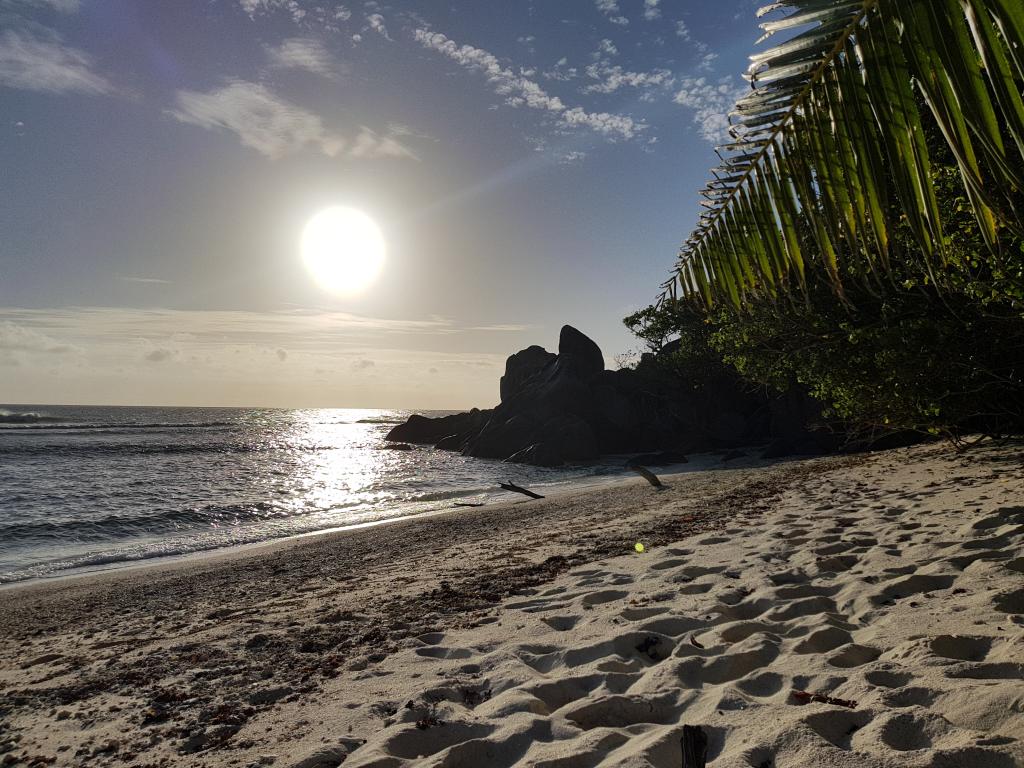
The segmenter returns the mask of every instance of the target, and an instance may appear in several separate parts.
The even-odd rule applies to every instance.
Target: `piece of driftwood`
[[[642,466],[633,464],[635,465],[630,465],[629,469],[630,469],[643,477],[653,486],[657,488],[663,488],[665,487],[654,473]]]
[[[484,503],[455,502],[453,506],[460,507],[480,507],[484,506]]]
[[[706,735],[700,726],[694,726],[684,725],[681,739],[682,755],[682,768],[706,768],[708,739]]]
[[[499,486],[505,490],[522,494],[533,499],[543,499],[543,496],[534,492],[511,483],[500,483]]]

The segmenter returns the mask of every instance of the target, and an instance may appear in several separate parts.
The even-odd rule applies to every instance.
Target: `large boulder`
[[[453,435],[475,433],[485,423],[491,412],[474,408],[469,412],[434,418],[413,414],[405,423],[397,425],[389,431],[384,439],[395,442],[436,444],[443,439]]]
[[[538,375],[545,367],[554,362],[558,356],[535,344],[510,356],[506,362],[505,374],[500,378],[500,398],[503,403],[512,399],[521,392],[528,381]]]
[[[560,332],[558,354],[559,362],[563,365],[572,369],[575,374],[582,378],[588,378],[600,374],[605,368],[603,356],[599,347],[595,342],[572,326],[564,325]]]

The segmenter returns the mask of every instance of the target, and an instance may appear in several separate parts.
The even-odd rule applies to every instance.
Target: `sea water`
[[[546,469],[471,458],[421,445],[407,451],[385,449],[384,435],[412,412],[392,410],[34,406],[0,405],[0,583],[113,567],[148,559],[183,555],[450,509],[458,502],[485,502],[503,481],[540,489],[583,479],[593,482],[623,474],[621,460],[557,469]],[[420,412],[431,417],[448,412]]]

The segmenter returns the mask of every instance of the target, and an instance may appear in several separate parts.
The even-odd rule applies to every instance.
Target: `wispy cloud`
[[[0,363],[5,397],[14,402],[100,402],[193,404],[342,405],[346,406],[448,408],[484,405],[497,399],[497,376],[508,353],[465,352],[459,335],[470,331],[448,318],[389,319],[326,311],[300,310],[269,312],[179,310],[88,307],[43,309],[0,308]]]
[[[588,77],[598,81],[584,88],[585,93],[612,93],[623,87],[646,89],[669,88],[674,84],[675,79],[671,71],[666,69],[656,69],[649,72],[633,72],[624,70],[621,66],[611,65],[606,62],[601,62],[588,66],[586,70]]]
[[[335,343],[345,340],[399,336],[447,336],[471,331],[504,332],[528,330],[528,325],[499,323],[484,325],[464,326],[447,317],[433,316],[418,318],[383,318],[343,312],[308,309],[294,309],[262,312],[223,310],[187,310],[98,307],[73,307],[49,309],[0,308],[0,345],[10,349],[27,349],[50,351],[67,346],[53,339],[52,335],[102,337],[110,339],[164,338],[187,339],[194,342],[228,340],[234,343],[262,344],[270,347],[287,346],[294,348]],[[287,339],[294,340],[289,345],[282,342]]]
[[[472,326],[466,329],[472,331],[495,332],[520,332],[532,329],[536,326],[517,324],[492,324],[490,325]]]
[[[49,354],[60,354],[80,352],[79,348],[72,344],[59,341],[47,334],[34,329],[28,325],[5,320],[0,323],[0,350],[7,352],[21,352]]]
[[[320,41],[310,38],[301,38],[297,37],[284,40],[279,46],[267,46],[267,53],[273,66],[282,69],[302,69],[329,79],[337,78],[338,69],[332,56]]]
[[[585,127],[613,139],[632,139],[646,129],[647,125],[628,116],[601,112],[589,112],[580,107],[568,107],[559,96],[550,94],[538,83],[502,64],[496,56],[485,50],[468,45],[459,45],[444,35],[424,29],[414,30],[414,38],[424,47],[442,54],[469,70],[483,73],[496,93],[504,97],[507,105],[515,107],[523,106],[547,112],[558,119],[564,127]]]
[[[158,278],[116,275],[117,279],[124,282],[143,284],[170,284],[170,281]]]
[[[649,21],[655,20],[661,17],[661,11],[659,7],[660,0],[644,0],[644,18]]]
[[[688,77],[681,80],[682,88],[676,93],[673,99],[676,103],[694,110],[694,121],[699,127],[701,136],[709,142],[720,142],[726,137],[729,124],[727,116],[738,98],[744,94],[748,89],[736,83],[735,78],[725,77],[715,82],[710,82],[704,77],[696,78]]]
[[[19,10],[20,9],[27,9],[29,10],[41,8],[49,9],[57,12],[70,14],[78,11],[80,5],[79,0],[0,0],[0,10],[9,9]]]
[[[47,38],[37,37],[23,31],[8,30],[0,36],[0,85],[17,89],[53,93],[65,93],[108,94],[115,90],[111,83],[93,70],[91,58],[82,51],[63,45],[58,37],[52,34]]]
[[[597,9],[603,14],[608,17],[609,21],[618,25],[624,26],[629,24],[629,20],[623,16],[616,0],[595,0]]]
[[[243,144],[272,159],[310,148],[330,157],[344,155],[367,159],[386,157],[415,157],[411,151],[392,137],[379,135],[364,126],[352,141],[325,128],[320,117],[275,95],[263,85],[234,79],[221,87],[208,92],[178,91],[177,108],[170,113],[179,121],[213,130],[227,130],[237,135]]]

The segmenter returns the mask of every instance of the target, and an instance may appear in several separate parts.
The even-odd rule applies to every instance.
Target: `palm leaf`
[[[923,102],[953,154],[985,240],[995,250],[1001,226],[1024,232],[1024,212],[1019,210],[1024,184],[1024,7],[1019,0],[781,0],[760,9],[766,39],[788,31],[795,35],[753,56],[746,76],[752,87],[730,114],[732,140],[717,149],[723,162],[703,191],[705,213],[679,253],[678,280],[683,294],[710,304],[723,299],[739,307],[753,297],[772,297],[804,282],[809,271],[819,270],[828,277],[841,298],[845,259],[854,253],[876,280],[891,271],[890,248],[893,227],[905,223],[918,243],[931,279],[939,283],[945,252],[942,217],[932,183],[933,172],[920,109]],[[798,235],[800,221],[806,222],[813,246]]]

